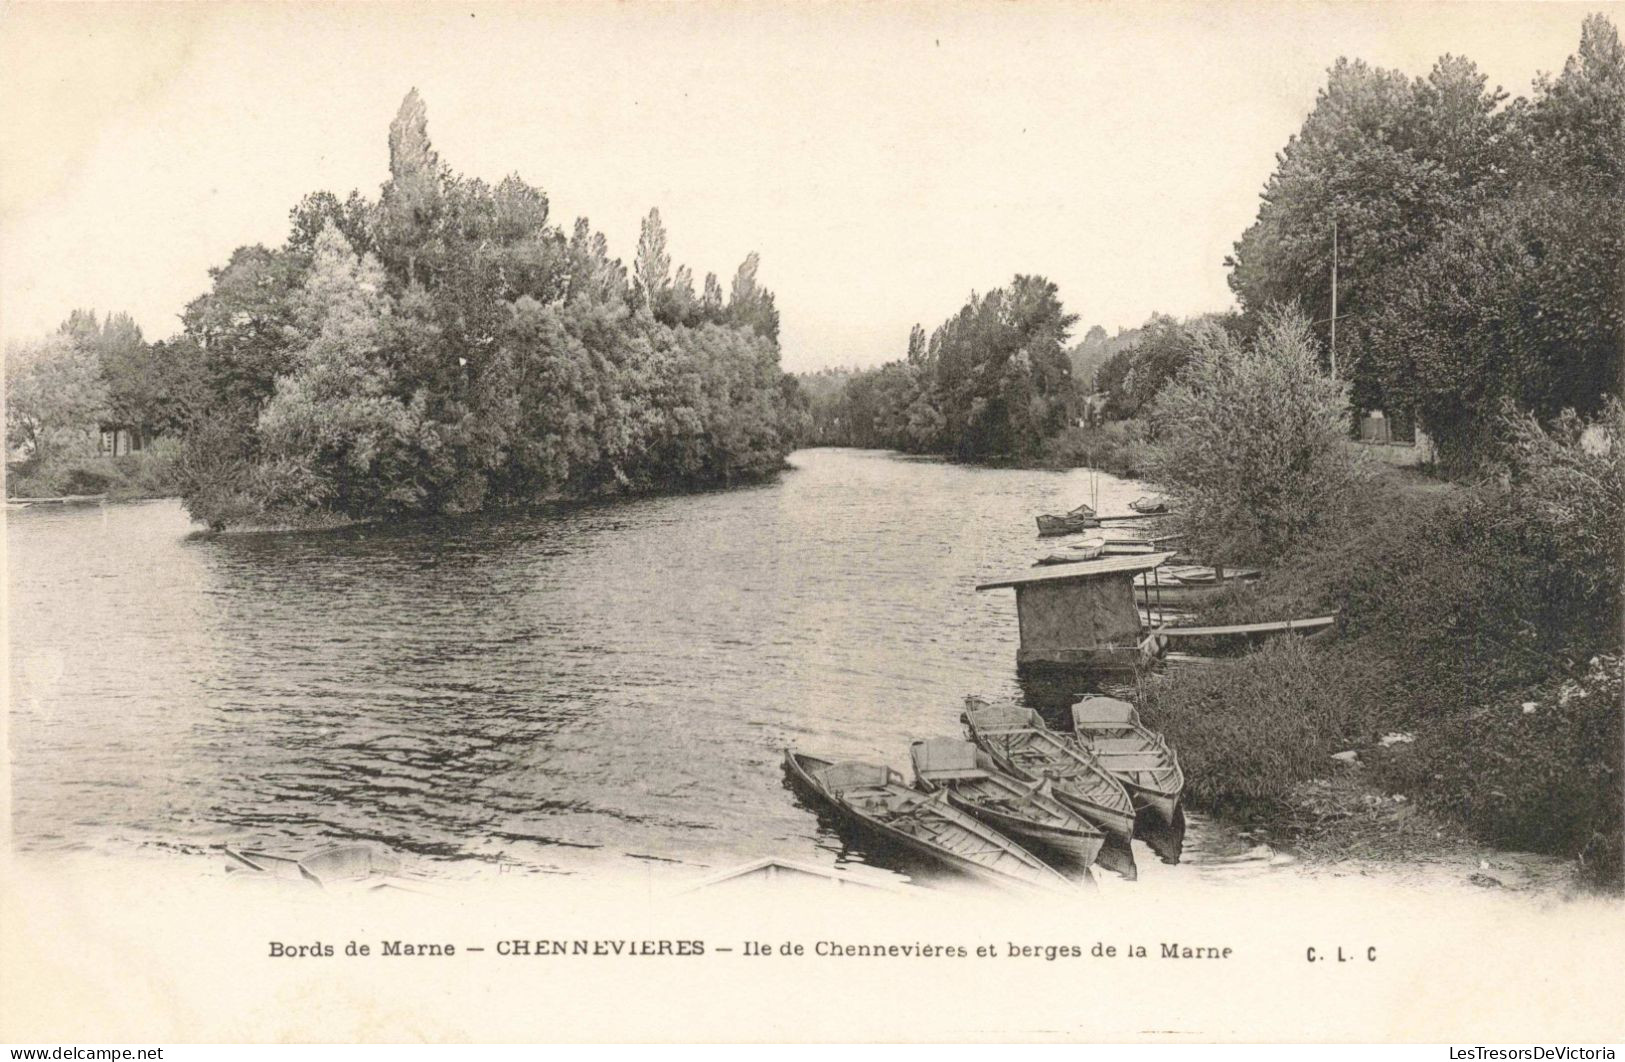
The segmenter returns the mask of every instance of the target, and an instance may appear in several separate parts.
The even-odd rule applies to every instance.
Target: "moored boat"
[[[1085,504],[1079,506],[1064,514],[1048,514],[1040,515],[1036,518],[1039,535],[1043,537],[1069,534],[1099,526],[1094,509]]]
[[[1133,837],[1135,818],[1134,804],[1123,785],[1091,755],[1049,729],[1035,711],[1013,703],[996,704],[968,696],[962,720],[972,741],[986,752],[1000,769],[1025,781],[1037,782],[1050,778],[1054,797],[1124,843]]]
[[[1162,499],[1151,496],[1144,496],[1129,503],[1129,508],[1138,513],[1145,514],[1162,514],[1168,511],[1167,503]]]
[[[1090,694],[1072,707],[1075,741],[1090,753],[1125,786],[1137,809],[1152,812],[1165,824],[1173,824],[1184,783],[1184,777],[1175,753],[1162,736],[1144,727],[1133,704],[1111,697]]]
[[[1079,543],[1068,545],[1062,552],[1049,554],[1036,560],[1035,566],[1067,564],[1096,559],[1102,555],[1106,548],[1106,540],[1099,538],[1089,538]]]
[[[1059,852],[1086,869],[1096,860],[1106,836],[1085,818],[1065,806],[1050,793],[1048,782],[1025,782],[1001,772],[988,754],[970,742],[948,737],[913,741],[910,752],[917,787],[928,792],[945,791],[951,804],[1027,845]]]
[[[786,749],[785,768],[802,789],[854,823],[891,842],[968,875],[997,885],[1047,889],[1070,889],[1074,886],[1065,877],[1009,838],[950,804],[946,793],[926,794],[908,786],[900,773],[888,767],[853,761],[833,762]]]
[[[1180,602],[1204,597],[1225,586],[1240,582],[1248,582],[1258,579],[1262,574],[1258,569],[1242,568],[1224,568],[1222,580],[1217,570],[1211,567],[1196,565],[1166,565],[1153,572],[1145,572],[1134,579],[1134,589],[1137,595],[1149,595],[1167,602]]]

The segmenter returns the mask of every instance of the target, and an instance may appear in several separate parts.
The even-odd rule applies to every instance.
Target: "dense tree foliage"
[[[912,452],[948,454],[966,459],[1032,454],[1075,416],[1079,398],[1065,344],[1076,317],[1064,311],[1055,285],[1042,277],[1018,275],[1008,287],[975,296],[927,338],[919,324],[911,331],[904,359],[850,377],[841,389],[815,405],[816,441],[832,444],[896,448]]]
[[[111,314],[100,320],[92,310],[74,310],[54,334],[39,341],[9,345],[6,358],[8,494],[50,496],[68,493],[101,493],[111,488],[142,495],[172,492],[175,440],[191,423],[202,403],[202,366],[197,347],[183,340],[148,344],[129,314]],[[113,461],[103,452],[99,428],[119,427],[143,452]]]
[[[77,458],[95,454],[98,422],[108,414],[109,391],[94,349],[65,331],[33,343],[7,345],[5,362],[6,432],[8,451],[39,461]]]
[[[1162,390],[1191,359],[1212,328],[1222,329],[1234,336],[1245,334],[1236,315],[1206,315],[1181,322],[1167,315],[1154,314],[1142,327],[1121,335],[1128,341],[1101,363],[1094,376],[1095,388],[1105,396],[1104,413],[1111,419],[1142,417]]]
[[[1467,471],[1497,453],[1489,443],[1504,399],[1549,421],[1566,407],[1593,414],[1619,387],[1622,341],[1620,292],[1625,281],[1625,55],[1615,29],[1602,14],[1585,19],[1579,50],[1558,77],[1537,80],[1533,100],[1510,100],[1463,58],[1445,56],[1426,78],[1414,79],[1340,59],[1302,129],[1281,152],[1256,221],[1235,245],[1230,281],[1244,308],[1254,315],[1271,304],[1298,303],[1311,315],[1323,344],[1330,333],[1332,229],[1337,225],[1339,374],[1352,380],[1355,405],[1418,415],[1449,467]]]
[[[709,484],[762,474],[779,467],[805,413],[798,391],[778,367],[778,317],[772,294],[758,283],[758,255],[745,258],[726,303],[714,273],[697,296],[689,267],[672,272],[666,232],[657,209],[645,219],[631,275],[584,217],[567,233],[550,222],[547,195],[513,175],[492,186],[444,166],[429,141],[425,105],[414,89],[406,98],[389,130],[390,176],[377,201],[314,192],[293,208],[285,246],[240,248],[212,274],[213,287],[186,309],[181,347],[200,351],[202,399],[182,458],[190,509],[213,526],[329,514],[345,517],[456,511],[527,502],[554,494]]]
[[[1241,345],[1210,321],[1195,329],[1193,357],[1157,397],[1149,414],[1156,439],[1151,470],[1179,511],[1188,546],[1199,555],[1218,561],[1274,559],[1315,531],[1344,505],[1360,470],[1346,432],[1347,385],[1330,377],[1318,364],[1319,350],[1306,319],[1296,310],[1270,314],[1253,344]]]

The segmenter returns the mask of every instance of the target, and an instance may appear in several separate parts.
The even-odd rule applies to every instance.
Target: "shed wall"
[[[1070,650],[1135,644],[1139,640],[1140,620],[1134,601],[1130,572],[1085,581],[1029,584],[1017,587],[1017,600],[1021,647],[1028,654],[1050,650]]]

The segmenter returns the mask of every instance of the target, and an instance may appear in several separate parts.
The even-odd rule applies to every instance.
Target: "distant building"
[[[99,453],[109,456],[122,456],[142,451],[147,441],[141,429],[130,425],[118,423],[102,423],[100,429]]]
[[[1380,410],[1368,410],[1356,414],[1357,442],[1371,446],[1371,452],[1386,463],[1403,466],[1429,463],[1435,458],[1434,449],[1430,439],[1417,425],[1413,417],[1398,413],[1390,414]]]

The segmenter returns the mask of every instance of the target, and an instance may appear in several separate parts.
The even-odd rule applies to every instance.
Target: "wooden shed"
[[[1142,655],[1143,630],[1135,599],[1134,577],[1157,567],[1174,555],[1170,551],[1142,555],[1109,557],[1057,567],[976,586],[976,590],[1015,588],[1021,641],[1017,659],[1019,665],[1038,664],[1097,666],[1136,662]]]

